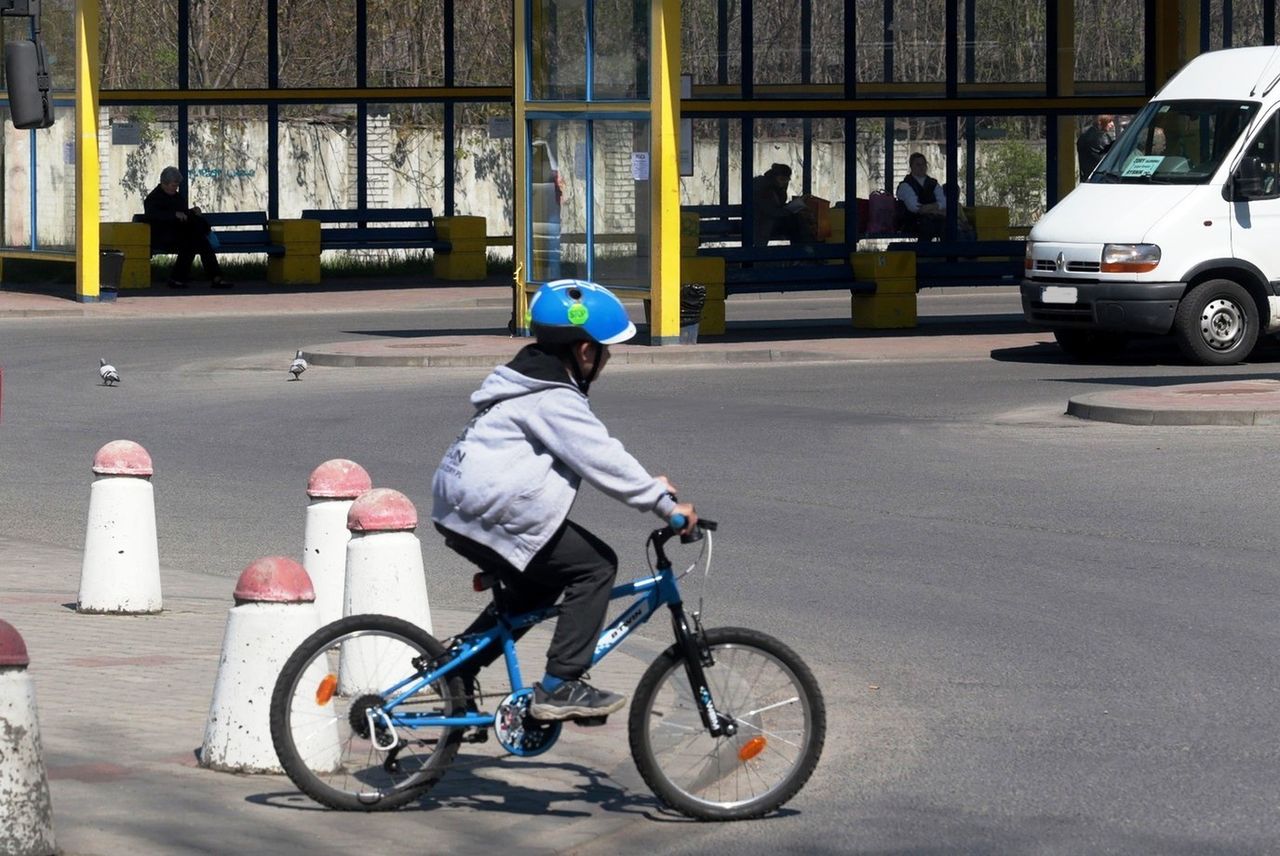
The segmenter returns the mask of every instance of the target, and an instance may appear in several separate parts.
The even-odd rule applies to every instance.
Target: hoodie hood
[[[478,409],[486,408],[500,401],[550,389],[564,387],[583,394],[570,376],[560,356],[555,352],[540,344],[530,344],[521,349],[508,364],[496,368],[470,397],[471,404]]]

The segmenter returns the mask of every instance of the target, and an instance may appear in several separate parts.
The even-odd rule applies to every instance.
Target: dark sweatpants
[[[184,282],[189,278],[194,257],[198,254],[207,275],[212,279],[218,279],[221,274],[219,263],[209,240],[211,229],[207,221],[198,215],[189,215],[186,221],[172,221],[159,228],[153,224],[153,252],[175,252],[177,256],[171,272],[171,279]]]
[[[604,541],[572,521],[566,521],[549,542],[532,560],[522,573],[491,549],[437,525],[448,546],[486,571],[496,573],[504,583],[506,609],[514,615],[550,606],[563,594],[552,642],[548,650],[546,672],[566,680],[578,679],[589,667],[607,612],[610,592],[616,577],[618,563],[616,554]],[[495,646],[472,659],[474,673],[502,656],[501,647]],[[463,633],[485,632],[496,624],[495,617],[486,610]]]

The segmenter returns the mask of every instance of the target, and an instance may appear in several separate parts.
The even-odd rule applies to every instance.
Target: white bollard
[[[348,526],[352,536],[347,548],[344,615],[372,613],[400,617],[432,633],[432,628],[421,546],[414,532],[417,524],[416,509],[406,496],[396,490],[377,488],[364,493],[353,503],[348,515]],[[373,657],[361,655],[360,640],[344,643],[340,659],[340,693],[351,694],[382,689],[389,675],[378,675],[368,664]],[[400,666],[392,659],[389,668]]]
[[[301,564],[287,557],[268,557],[253,562],[240,574],[234,593],[236,605],[229,610],[218,670],[200,756],[200,765],[211,769],[245,773],[282,772],[270,735],[269,702],[282,665],[299,644],[319,627],[311,582]],[[337,731],[329,709],[321,721],[330,722],[332,731],[320,730],[313,737],[337,753]],[[323,675],[314,678],[318,684]]]
[[[91,491],[77,610],[81,613],[145,614],[161,612],[162,603],[153,490],[150,479],[153,473],[152,461],[145,448],[131,441],[117,440],[103,446],[96,454],[92,468],[95,476]]]
[[[9,856],[47,856],[56,852],[52,823],[52,804],[40,744],[34,685],[27,671],[29,657],[22,637],[12,625],[0,619],[0,805],[3,809],[3,820],[0,824],[0,852]]]
[[[306,511],[304,530],[303,563],[315,589],[315,602],[321,626],[343,617],[347,542],[351,539],[346,517],[353,501],[372,487],[370,476],[359,464],[345,459],[333,459],[323,463],[313,471],[308,481],[307,494],[311,500]]]

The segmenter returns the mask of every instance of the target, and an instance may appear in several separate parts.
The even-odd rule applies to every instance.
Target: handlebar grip
[[[671,528],[678,531],[684,529],[687,523],[687,519],[685,515],[678,513],[671,515],[669,522]]]

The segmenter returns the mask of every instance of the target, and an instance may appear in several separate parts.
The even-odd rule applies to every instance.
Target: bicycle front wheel
[[[817,765],[825,737],[825,709],[822,695],[810,670],[791,649],[768,635],[743,628],[717,628],[704,632],[715,664],[703,670],[717,711],[737,725],[736,735],[713,737],[703,724],[680,651],[673,645],[649,666],[638,686],[629,714],[630,746],[639,772],[653,792],[669,807],[700,820],[732,820],[758,817],[778,808],[801,789]]]
[[[385,703],[410,687],[402,683],[423,674],[426,663],[442,659],[446,652],[435,638],[410,622],[384,615],[357,615],[328,624],[306,639],[284,664],[272,694],[270,720],[273,743],[282,766],[298,789],[322,804],[339,810],[372,811],[395,809],[417,798],[441,777],[458,751],[461,729],[441,727],[411,727],[398,718],[416,714],[439,716],[464,715],[464,689],[459,678],[435,681],[388,710]]]

